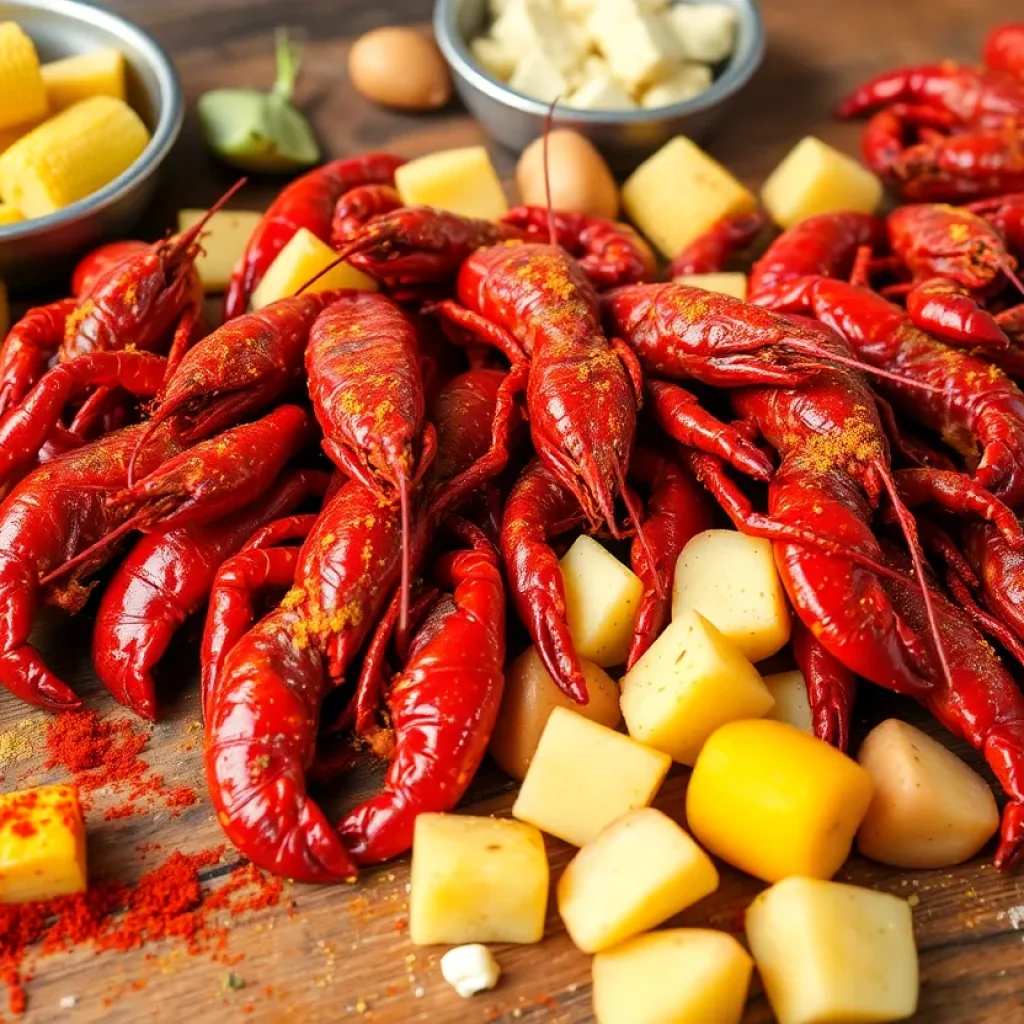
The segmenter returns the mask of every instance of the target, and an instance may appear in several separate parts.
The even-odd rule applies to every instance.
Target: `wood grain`
[[[220,986],[226,967],[203,957],[189,958],[170,945],[129,954],[96,956],[86,949],[42,960],[29,989],[28,1021],[120,1022],[249,1020],[275,1022],[355,1020],[376,1024],[480,1022],[574,1024],[590,1021],[589,958],[572,948],[552,906],[542,946],[496,949],[504,973],[499,989],[465,1003],[440,979],[436,950],[412,948],[405,936],[407,859],[365,875],[356,887],[287,887],[295,909],[276,908],[236,923],[230,947],[246,958],[234,967],[247,987],[226,993]],[[797,139],[810,131],[853,153],[859,128],[829,120],[837,97],[865,76],[892,65],[949,56],[972,60],[988,25],[1021,13],[1018,0],[858,0],[840,5],[812,0],[770,0],[764,6],[770,44],[764,66],[708,148],[754,186]],[[430,16],[426,0],[173,0],[116,0],[107,4],[149,28],[174,56],[191,102],[208,86],[266,84],[272,80],[270,31],[279,24],[293,25],[305,40],[305,68],[298,100],[309,111],[329,156],[385,147],[407,156],[480,139],[479,129],[455,106],[433,117],[383,113],[353,93],[345,75],[348,41],[364,30],[389,22],[422,22]],[[853,858],[839,878],[916,898],[915,923],[923,973],[919,1024],[1024,1023],[1023,932],[1017,931],[1024,890],[1020,875],[998,875],[985,857],[948,872],[895,872]],[[139,842],[158,842],[168,849],[197,850],[223,841],[206,801],[173,819],[164,811],[123,821],[102,821],[102,800],[90,822],[90,858],[93,876],[135,878],[150,865],[137,851]],[[196,646],[183,640],[161,671],[166,717],[154,730],[147,757],[167,779],[203,789],[197,738]],[[209,203],[235,179],[230,171],[214,165],[203,151],[191,115],[145,228],[154,237],[172,226],[176,208]],[[91,608],[74,620],[48,616],[37,633],[57,669],[99,710],[121,713],[100,691],[88,666]],[[675,922],[737,930],[743,909],[760,886],[725,868],[721,891]],[[507,815],[513,786],[488,765],[472,787],[466,810]],[[379,767],[364,765],[331,791],[317,794],[333,815],[368,795],[379,779]],[[901,716],[937,731],[915,706],[872,692],[859,709],[861,731],[888,714]],[[5,767],[4,788],[58,778],[35,756]],[[29,720],[35,738],[43,717],[0,694],[0,731]],[[686,773],[675,772],[656,801],[672,817],[681,817]],[[276,183],[256,181],[236,205],[260,208],[273,194]],[[752,996],[743,1024],[765,1024],[772,1018],[762,996]],[[549,848],[556,876],[572,852],[554,840]],[[495,152],[502,173],[510,173],[515,155]],[[74,1010],[59,1010],[59,1000],[71,994],[79,998]]]

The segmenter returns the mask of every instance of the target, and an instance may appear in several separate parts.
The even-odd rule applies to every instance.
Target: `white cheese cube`
[[[565,18],[552,0],[508,0],[507,6],[499,19],[493,23],[491,35],[525,59],[540,51],[549,64],[564,74],[579,68],[587,51],[587,42],[580,29]]]
[[[440,958],[440,968],[443,977],[456,991],[462,998],[470,998],[477,993],[494,988],[500,976],[500,967],[487,946],[475,943],[454,947]]]
[[[650,86],[642,95],[641,104],[644,108],[656,108],[682,102],[700,94],[708,89],[712,82],[711,70],[707,65],[698,63],[685,63],[667,78]]]
[[[565,106],[572,108],[586,110],[618,110],[635,109],[638,105],[617,80],[608,75],[598,75],[588,79],[565,100]]]
[[[588,28],[593,41],[607,60],[613,75],[632,92],[639,92],[654,81],[669,76],[679,56],[676,39],[667,29],[661,16],[647,14],[634,0],[601,0],[588,22]]]
[[[722,61],[730,55],[735,45],[736,29],[736,14],[734,8],[726,4],[704,3],[679,3],[670,7],[667,13],[669,23],[679,43],[680,52],[688,59],[712,64]]]
[[[471,52],[482,68],[496,78],[502,81],[507,81],[514,72],[518,59],[516,53],[501,41],[489,36],[480,36],[473,40],[470,45]]]
[[[550,103],[555,100],[563,98],[571,92],[570,80],[550,60],[541,48],[532,48],[516,67],[509,81],[510,87],[516,91],[544,103]]]

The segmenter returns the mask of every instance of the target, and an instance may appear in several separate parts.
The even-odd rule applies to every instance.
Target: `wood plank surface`
[[[408,863],[406,859],[365,874],[355,887],[286,887],[291,904],[234,921],[230,952],[246,955],[233,969],[247,983],[243,989],[224,991],[225,965],[203,956],[189,958],[173,945],[99,957],[83,949],[38,961],[26,1021],[213,1021],[320,1022],[350,1020],[376,1024],[480,1022],[574,1024],[590,1021],[589,958],[573,949],[552,905],[542,945],[496,949],[504,974],[499,989],[466,1003],[442,981],[436,950],[413,948],[405,935]],[[709,144],[711,151],[749,183],[756,186],[793,142],[810,131],[854,153],[860,126],[832,122],[829,112],[841,94],[868,75],[891,66],[948,56],[972,60],[988,25],[1021,13],[1019,0],[869,0],[767,0],[768,53],[763,68]],[[272,78],[271,30],[281,23],[296,27],[304,41],[305,65],[297,101],[310,113],[328,156],[347,155],[384,147],[407,156],[479,140],[480,131],[455,104],[440,114],[418,117],[381,112],[356,95],[346,79],[345,62],[349,41],[363,31],[388,22],[419,22],[429,18],[428,0],[113,0],[107,4],[148,28],[173,54],[192,105],[198,93],[212,86],[269,84]],[[943,872],[897,872],[853,858],[839,878],[917,899],[914,916],[922,969],[920,1024],[1024,1023],[1024,875],[995,873],[988,852],[971,864]],[[102,797],[90,818],[90,858],[94,877],[134,879],[154,862],[139,854],[139,843],[158,842],[166,849],[199,850],[224,841],[206,800],[174,819],[165,810],[125,820],[104,821]],[[155,729],[146,756],[168,780],[203,789],[197,727],[196,646],[183,640],[161,672],[165,717]],[[235,177],[213,163],[201,148],[191,106],[189,118],[145,227],[154,238],[172,225],[175,209],[209,204]],[[123,714],[100,690],[88,667],[92,607],[74,620],[47,615],[37,637],[58,670],[103,714]],[[0,731],[21,729],[38,751],[3,767],[3,788],[57,779],[60,773],[42,770],[41,716],[4,694],[0,696]],[[675,922],[736,930],[757,883],[725,868],[721,891]],[[464,806],[476,813],[508,813],[514,787],[492,766],[485,766]],[[379,766],[362,765],[343,782],[317,794],[332,815],[366,797],[380,780]],[[912,704],[868,693],[857,712],[860,731],[887,715],[896,714],[935,730]],[[675,771],[656,804],[675,818],[681,817],[686,773]],[[259,208],[273,195],[275,184],[255,181],[235,205]],[[752,996],[744,1024],[764,1024],[772,1018],[762,995]],[[563,843],[548,843],[555,876],[572,853]],[[515,155],[494,151],[503,174],[511,171]],[[78,997],[74,1009],[59,1008],[66,996]]]

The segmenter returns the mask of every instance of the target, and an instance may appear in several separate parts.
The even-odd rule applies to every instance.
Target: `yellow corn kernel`
[[[12,205],[0,202],[0,227],[19,222],[23,220],[24,218],[20,210],[16,207]]]
[[[2,22],[0,26],[0,130],[41,119],[47,113],[47,102],[37,54],[31,40],[15,22]]]
[[[149,132],[137,114],[123,101],[107,96],[97,96],[73,105],[27,134],[0,156],[0,200],[18,206],[26,217],[44,216],[98,191],[132,165],[149,143]]]
[[[42,65],[41,72],[50,109],[56,112],[84,99],[99,95],[111,96],[122,100],[126,100],[125,62],[123,54],[115,48],[104,48],[72,56]]]
[[[47,786],[0,795],[0,903],[15,903],[49,899],[85,890],[87,884],[85,830],[76,790],[72,785]]]

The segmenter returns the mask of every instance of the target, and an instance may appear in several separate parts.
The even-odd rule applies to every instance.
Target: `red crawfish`
[[[673,258],[669,266],[668,275],[671,280],[682,275],[715,273],[724,270],[730,259],[750,246],[761,232],[770,224],[770,219],[760,210],[724,218],[716,223],[702,235],[690,243]]]
[[[804,678],[810,707],[814,732],[817,737],[845,752],[848,746],[853,707],[856,695],[856,679],[853,673],[824,647],[798,617],[793,623],[791,639],[793,654]]]
[[[276,256],[300,229],[305,228],[322,241],[329,241],[336,203],[345,193],[359,186],[369,184],[394,185],[394,171],[405,161],[385,153],[370,153],[357,157],[333,161],[311,171],[292,182],[279,193],[249,240],[245,250],[235,267],[225,297],[225,319],[229,320],[246,313],[252,294]]]
[[[28,389],[45,370],[48,362],[55,352],[63,335],[67,321],[77,306],[77,299],[67,298],[31,310],[10,328],[0,347],[0,415],[4,414],[20,401]]]
[[[982,56],[985,65],[989,70],[1007,72],[1024,82],[1024,23],[1005,23],[994,27],[987,35],[983,45]]]
[[[72,275],[71,287],[72,295],[79,298],[89,293],[97,282],[109,273],[115,266],[131,256],[135,256],[150,248],[150,244],[139,240],[119,240],[102,245],[83,256],[76,265]]]
[[[393,187],[381,184],[355,187],[341,196],[335,207],[331,224],[330,241],[333,248],[339,248],[353,239],[364,226],[374,218],[398,209],[404,205],[399,194]]]

